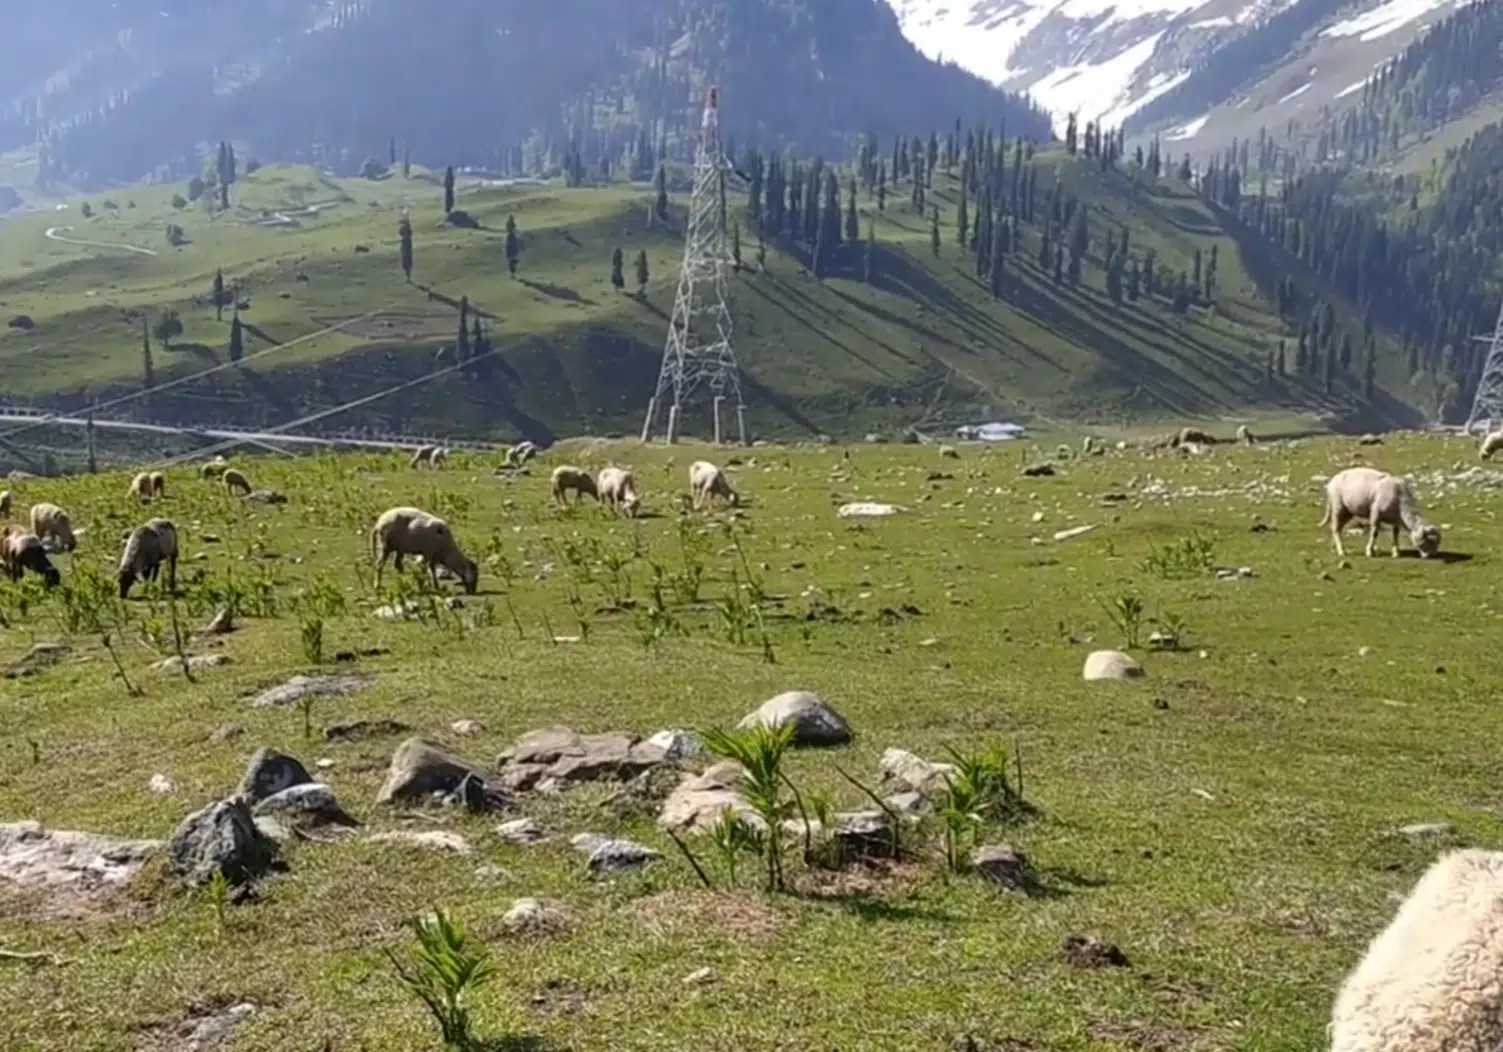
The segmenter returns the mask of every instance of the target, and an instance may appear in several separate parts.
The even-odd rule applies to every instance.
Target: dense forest
[[[89,187],[148,176],[181,178],[196,164],[202,140],[232,139],[246,156],[309,161],[352,173],[396,136],[415,159],[494,167],[536,166],[573,148],[592,165],[602,158],[619,158],[645,136],[658,154],[678,155],[697,118],[695,101],[711,81],[722,87],[727,134],[744,144],[834,156],[864,133],[888,136],[946,113],[970,122],[1002,120],[1032,139],[1049,138],[1048,118],[1025,99],[1005,93],[956,67],[927,61],[903,36],[892,10],[881,0],[650,0],[626,5],[600,0],[554,0],[550,2],[460,0],[437,7],[412,0],[369,0],[332,4],[300,0],[254,0],[225,12],[141,13],[161,5],[122,4],[145,22],[131,22],[118,10],[109,22],[80,31],[77,49],[30,73],[29,90],[7,73],[10,103],[0,118],[0,148],[43,142],[42,179]],[[27,30],[40,41],[57,26],[43,22]]]

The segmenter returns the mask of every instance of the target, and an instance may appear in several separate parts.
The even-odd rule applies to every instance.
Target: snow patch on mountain
[[[1424,16],[1443,4],[1447,0],[1389,0],[1377,7],[1331,26],[1324,30],[1322,35],[1328,37],[1343,37],[1358,36],[1362,43],[1371,43]]]

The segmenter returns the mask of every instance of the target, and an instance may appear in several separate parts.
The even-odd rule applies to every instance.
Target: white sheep
[[[165,497],[165,475],[160,472],[151,472],[149,477],[150,481],[150,488],[154,497]]]
[[[1503,1047],[1503,985],[1498,982],[1498,962],[1503,959],[1503,853],[1470,848],[1442,855],[1422,876],[1385,929],[1375,937],[1337,995],[1328,1032],[1331,1052],[1492,1052]]]
[[[1096,456],[1104,454],[1105,448],[1101,441],[1094,436],[1088,435],[1082,440],[1081,453],[1082,456]]]
[[[436,587],[438,567],[446,568],[458,578],[467,593],[474,594],[478,584],[478,566],[463,553],[448,526],[443,519],[413,507],[394,507],[383,513],[377,520],[370,533],[371,552],[376,564],[376,584],[379,589],[385,562],[394,555],[396,571],[402,572],[404,556],[420,557],[427,566]]]
[[[212,460],[202,465],[200,469],[200,477],[204,479],[211,479],[219,477],[228,469],[228,462],[220,455],[216,455]]]
[[[7,489],[5,490],[0,490],[0,516],[7,516],[11,513],[13,500],[12,490]]]
[[[1480,457],[1485,460],[1491,457],[1493,453],[1503,448],[1503,429],[1487,434],[1482,440],[1480,447]]]
[[[596,481],[599,499],[614,512],[618,513],[624,509],[629,517],[635,517],[640,505],[640,497],[636,489],[635,478],[630,470],[616,467],[607,467],[601,471]]]
[[[1353,520],[1367,520],[1369,528],[1366,556],[1373,557],[1379,526],[1390,525],[1393,531],[1393,557],[1399,556],[1399,530],[1401,526],[1408,530],[1420,557],[1428,557],[1440,550],[1441,532],[1422,518],[1413,489],[1407,480],[1367,467],[1354,467],[1339,472],[1328,481],[1326,487],[1326,512],[1319,525],[1329,525],[1338,557],[1345,556],[1340,533]]]
[[[175,525],[167,519],[155,518],[136,528],[127,538],[117,572],[120,598],[126,598],[136,580],[155,581],[164,562],[168,568],[168,590],[175,590],[175,579],[178,556],[178,540]]]
[[[567,495],[572,492],[575,496],[575,504],[586,494],[600,500],[600,493],[595,479],[588,471],[572,465],[561,465],[552,472],[551,481],[552,500],[563,506],[567,506]]]
[[[1173,446],[1202,445],[1208,446],[1217,444],[1217,440],[1214,436],[1200,428],[1187,426],[1181,428],[1172,441]]]
[[[447,461],[448,451],[447,447],[440,446],[433,449],[430,455],[429,460],[430,465],[436,468]]]
[[[143,503],[148,503],[152,500],[153,492],[151,474],[147,472],[140,472],[133,477],[128,490],[128,496],[133,496]]]
[[[227,491],[233,492],[238,490],[242,495],[247,495],[252,492],[253,487],[245,474],[238,469],[228,468],[222,474],[223,483]]]
[[[68,515],[63,509],[54,504],[44,502],[34,505],[30,510],[30,519],[31,533],[35,534],[49,551],[60,552],[71,552],[77,549],[77,540]]]
[[[1246,424],[1237,426],[1236,435],[1236,441],[1241,444],[1250,446],[1256,443],[1256,439]]]
[[[519,468],[525,465],[527,461],[536,455],[538,451],[535,443],[525,440],[508,448],[505,457],[504,466],[510,468]]]
[[[0,572],[13,581],[18,581],[27,569],[42,576],[47,587],[55,587],[60,581],[60,574],[52,564],[41,539],[18,524],[8,524],[0,528]]]
[[[690,487],[692,498],[692,507],[697,511],[713,496],[718,496],[733,505],[740,504],[740,496],[733,488],[724,472],[716,465],[708,461],[701,460],[693,463],[689,469]]]
[[[415,469],[420,467],[425,464],[430,464],[433,456],[438,447],[431,445],[426,445],[419,448],[413,455],[409,462],[409,466]]]

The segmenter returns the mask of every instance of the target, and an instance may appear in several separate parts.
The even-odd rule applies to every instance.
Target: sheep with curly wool
[[[1326,510],[1319,526],[1329,526],[1338,557],[1345,556],[1340,534],[1352,520],[1366,520],[1370,527],[1365,553],[1370,557],[1374,555],[1378,531],[1384,525],[1392,526],[1392,556],[1399,557],[1399,531],[1401,526],[1408,531],[1419,555],[1427,558],[1439,551],[1441,540],[1440,530],[1423,519],[1412,487],[1408,480],[1368,467],[1354,467],[1339,472],[1326,483]]]
[[[162,564],[167,564],[169,590],[175,589],[175,577],[178,558],[178,539],[176,527],[168,519],[154,518],[132,531],[126,541],[116,575],[119,585],[119,594],[122,599],[126,598],[137,580],[154,581],[158,578]]]
[[[1345,980],[1335,1000],[1329,1032],[1331,1052],[1494,1052],[1503,1047],[1503,985],[1499,981],[1499,963],[1503,958],[1503,852],[1469,849],[1447,853],[1430,866],[1398,909],[1387,927],[1372,940],[1362,960]]]
[[[222,475],[223,484],[227,491],[233,492],[238,491],[242,496],[250,494],[253,488],[246,475],[238,469],[230,468],[224,471]]]
[[[574,465],[559,465],[551,474],[551,489],[552,499],[561,506],[568,506],[567,495],[574,493],[576,504],[586,495],[600,499],[600,495],[596,479],[587,471]]]
[[[602,470],[596,480],[599,498],[608,507],[618,515],[623,509],[629,517],[635,517],[640,505],[640,497],[637,492],[635,478],[630,470],[612,466]]]
[[[402,570],[404,557],[420,557],[428,568],[436,587],[438,569],[442,567],[457,576],[467,593],[474,594],[478,585],[478,565],[464,554],[448,525],[443,519],[413,507],[394,507],[381,514],[370,532],[371,553],[376,563],[376,584],[379,589],[385,563],[392,556],[398,573]]]
[[[69,515],[60,507],[51,503],[43,502],[35,505],[30,509],[30,519],[31,533],[36,535],[48,550],[54,552],[71,552],[77,549],[77,541]]]
[[[712,462],[701,460],[693,463],[689,469],[690,488],[693,508],[698,511],[712,496],[717,496],[734,506],[740,503],[740,496],[731,485],[725,473]]]
[[[34,534],[19,524],[8,524],[0,528],[0,569],[10,581],[19,581],[27,569],[42,577],[48,589],[60,583],[60,573],[52,564],[42,541]]]

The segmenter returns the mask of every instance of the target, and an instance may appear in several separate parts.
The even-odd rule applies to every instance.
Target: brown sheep
[[[246,475],[237,469],[229,468],[224,471],[222,476],[223,484],[227,490],[233,492],[238,490],[243,495],[248,495],[253,489]]]
[[[128,496],[134,497],[142,503],[149,503],[153,497],[153,490],[150,472],[139,472],[132,480],[128,489]]]
[[[436,587],[438,567],[442,567],[453,573],[460,581],[467,593],[474,594],[478,585],[478,565],[463,553],[447,524],[441,518],[411,507],[394,507],[382,513],[370,532],[371,553],[376,562],[376,585],[379,589],[385,562],[395,555],[395,568],[401,573],[404,556],[421,557],[427,566]]]
[[[175,589],[175,577],[178,554],[177,528],[167,519],[155,518],[133,531],[127,539],[117,572],[120,598],[125,599],[137,580],[153,581],[157,579],[161,564],[165,562],[168,568],[168,589]]]
[[[154,497],[165,497],[165,477],[163,473],[159,472],[153,472],[149,474],[151,491]]]
[[[42,541],[36,535],[17,524],[8,524],[0,528],[0,570],[12,581],[19,581],[27,569],[43,577],[45,585],[49,588],[56,586],[60,581],[60,573],[52,564]]]
[[[554,469],[551,478],[551,490],[553,500],[563,506],[567,506],[566,496],[571,492],[575,494],[577,504],[584,494],[600,500],[600,495],[595,478],[586,470],[570,465],[562,465]]]
[[[65,511],[56,505],[44,502],[34,505],[30,511],[31,532],[39,538],[49,551],[60,552],[71,552],[76,550],[77,542],[75,532],[71,526],[71,520]]]

